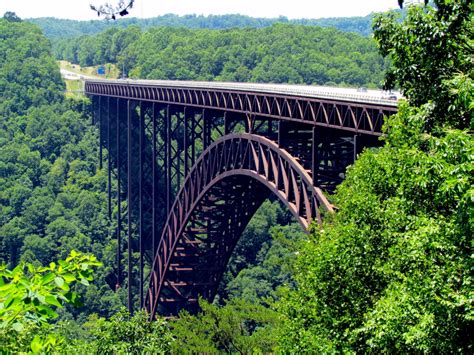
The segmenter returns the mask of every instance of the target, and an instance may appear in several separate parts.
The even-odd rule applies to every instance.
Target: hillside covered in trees
[[[471,353],[474,345],[470,329],[474,321],[472,267],[474,142],[472,137],[474,63],[472,61],[473,4],[465,0],[435,0],[436,7],[413,6],[402,23],[393,13],[375,18],[374,34],[381,56],[388,57],[393,64],[384,77],[387,86],[399,85],[407,100],[400,103],[399,113],[385,120],[383,147],[365,150],[350,169],[332,199],[338,208],[337,214],[326,216],[322,226],[314,226],[308,236],[292,225],[286,210],[268,200],[252,220],[233,256],[217,299],[212,305],[201,301],[202,312],[195,316],[182,312],[177,319],[148,322],[145,314],[138,312],[133,317],[119,309],[124,304],[124,290],[114,290],[115,245],[111,228],[106,220],[106,175],[97,166],[98,148],[97,128],[90,125],[90,105],[88,99],[72,100],[63,98],[64,85],[52,55],[50,44],[37,27],[12,16],[0,20],[0,346],[5,352],[107,353],[108,352],[180,353]],[[195,41],[205,46],[205,39],[222,44],[212,53],[232,48],[232,38],[261,30],[211,31],[211,30],[153,29],[142,33],[138,28],[108,31],[96,37],[82,37],[103,54],[110,43],[97,39],[111,31],[111,41],[124,39],[128,51],[114,53],[117,63],[126,55],[135,60],[126,73],[152,73],[166,57],[147,67],[144,60],[173,45],[167,55],[194,44],[189,33],[202,35]],[[312,40],[296,25],[276,25],[262,29],[261,41],[278,42],[282,49],[293,43],[319,42],[320,29],[314,29]],[[177,65],[167,72],[203,75],[199,66],[188,65],[197,59],[178,61],[182,54],[166,65]],[[279,42],[276,40],[282,33],[293,33],[292,41]],[[349,83],[349,72],[342,72],[341,82]],[[270,63],[279,59],[266,52]]]
[[[114,21],[103,21],[99,20],[89,21],[80,21],[52,18],[37,18],[29,19],[28,21],[37,25],[42,29],[46,37],[50,39],[70,38],[77,37],[84,35],[93,35],[112,28],[121,29],[134,25],[139,27],[144,30],[154,27],[169,27],[195,29],[221,29],[244,28],[256,28],[269,27],[276,23],[308,25],[309,26],[332,27],[345,32],[354,32],[368,37],[372,30],[371,26],[373,15],[362,17],[336,18],[306,19],[300,19],[290,20],[285,17],[273,18],[255,18],[243,15],[234,14],[230,15],[211,15],[207,16],[199,15],[188,15],[180,16],[172,14],[169,14],[152,18],[125,18]]]
[[[0,43],[0,90],[2,97],[0,104],[1,121],[0,144],[0,261],[13,268],[20,262],[30,262],[37,265],[46,264],[58,258],[65,258],[72,249],[95,254],[105,265],[97,279],[97,284],[89,288],[85,298],[88,309],[93,309],[100,314],[106,314],[121,303],[106,281],[113,272],[114,251],[106,220],[106,175],[96,168],[98,149],[96,132],[90,124],[90,116],[87,102],[66,100],[63,95],[64,85],[56,63],[52,57],[49,42],[37,27],[25,22],[16,22],[0,19],[0,31],[2,35]]]
[[[122,29],[112,28],[97,35],[79,37],[73,40],[66,39],[55,42],[54,51],[57,59],[62,59],[85,66],[109,63],[115,63],[128,77],[150,79],[255,82],[294,83],[329,85],[380,87],[386,63],[378,53],[373,40],[353,33],[346,33],[333,29],[298,25],[276,24],[269,27],[258,29],[233,29],[227,30],[191,29],[163,27],[151,28],[143,33],[137,25]]]

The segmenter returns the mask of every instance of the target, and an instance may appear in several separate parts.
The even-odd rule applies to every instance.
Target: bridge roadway
[[[378,146],[384,117],[396,113],[396,101],[385,99],[383,92],[310,86],[242,83],[129,80],[94,80],[85,81],[85,93],[92,98],[94,122],[99,125],[100,167],[103,165],[102,149],[107,150],[108,192],[108,217],[112,224],[112,196],[116,202],[117,272],[116,285],[121,286],[124,273],[121,266],[124,249],[128,250],[128,286],[129,309],[133,310],[134,298],[139,298],[140,307],[146,307],[152,318],[157,314],[174,315],[184,308],[192,312],[198,311],[197,298],[212,300],[233,250],[246,226],[263,201],[272,196],[282,202],[306,231],[313,221],[320,223],[323,215],[335,210],[327,197],[343,179],[346,167],[352,163],[363,148]],[[139,280],[134,280],[133,268],[138,262]],[[146,281],[143,272],[144,268],[152,270]],[[144,285],[147,281],[149,289],[144,297]],[[134,259],[133,252],[139,251],[139,260]]]

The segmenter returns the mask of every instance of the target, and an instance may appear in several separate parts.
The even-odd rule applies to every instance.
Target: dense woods
[[[472,138],[473,98],[474,93],[472,52],[473,6],[467,1],[435,1],[438,9],[415,6],[409,8],[406,20],[400,24],[393,15],[378,17],[374,24],[375,36],[382,53],[391,57],[395,68],[387,74],[387,82],[397,82],[408,101],[399,103],[399,113],[385,121],[385,144],[381,149],[365,151],[348,171],[345,181],[338,187],[334,200],[339,209],[333,218],[326,219],[321,229],[315,229],[312,240],[304,241],[296,265],[297,290],[288,292],[279,306],[285,318],[280,345],[288,352],[306,351],[317,353],[348,352],[455,353],[471,353],[473,348],[471,332],[474,310],[472,302],[473,168],[474,142]]]
[[[467,0],[435,1],[436,6],[410,6],[403,22],[394,15],[380,15],[374,21],[375,44],[367,38],[334,30],[279,23],[260,29],[196,30],[159,27],[143,32],[139,27],[111,28],[100,34],[57,43],[56,54],[87,65],[113,62],[125,66],[126,75],[153,78],[208,80],[240,80],[378,85],[383,81],[386,61],[393,63],[384,80],[385,87],[398,85],[407,99],[399,104],[399,113],[385,121],[384,147],[363,151],[331,198],[339,210],[306,235],[277,202],[266,201],[251,221],[234,252],[214,304],[201,301],[202,312],[194,316],[183,312],[177,319],[149,322],[142,311],[132,316],[121,309],[126,297],[122,288],[115,292],[115,242],[106,217],[106,174],[97,167],[98,141],[96,128],[90,125],[90,105],[88,99],[65,99],[63,83],[49,43],[38,27],[9,14],[0,21],[0,347],[6,351],[85,353],[124,352],[176,353],[181,352],[289,352],[332,353],[337,352],[472,353],[473,306],[472,302],[473,168],[474,145],[472,133],[474,83],[472,55],[473,7]],[[335,74],[323,80],[319,75]]]
[[[207,16],[199,15],[188,15],[180,16],[172,14],[165,15],[152,18],[123,18],[116,21],[104,21],[100,20],[88,21],[80,21],[52,18],[42,18],[30,19],[29,21],[39,26],[43,31],[46,37],[50,39],[67,38],[78,37],[82,35],[93,35],[112,28],[121,29],[134,25],[139,27],[144,30],[154,27],[168,27],[198,29],[220,29],[243,28],[259,28],[271,26],[276,23],[293,24],[299,24],[311,26],[329,27],[336,28],[345,32],[354,32],[366,36],[372,32],[371,26],[373,15],[362,17],[336,18],[302,19],[290,20],[282,16],[278,18],[255,18],[247,16],[235,14],[223,15],[211,15]]]
[[[106,211],[105,174],[96,169],[97,145],[97,134],[91,124],[86,102],[66,100],[63,95],[64,85],[57,66],[51,55],[50,45],[37,27],[25,22],[12,22],[2,19],[0,23],[2,38],[0,42],[2,59],[0,63],[0,84],[2,95],[0,110],[2,117],[0,135],[0,259],[10,267],[14,267],[21,261],[30,262],[36,265],[48,263],[59,258],[65,258],[72,249],[79,250],[85,253],[94,253],[104,264],[96,283],[84,294],[88,309],[93,309],[100,314],[108,314],[113,308],[112,304],[119,305],[119,298],[108,286],[105,280],[113,270],[114,251],[110,247],[111,241],[105,219]]]
[[[194,29],[159,27],[142,32],[138,26],[131,26],[125,29],[112,28],[95,36],[82,36],[73,40],[65,39],[55,42],[54,50],[57,59],[62,59],[85,66],[109,63],[116,63],[126,77],[137,78],[177,80],[206,80],[249,82],[297,83],[325,85],[380,87],[386,65],[383,59],[378,53],[373,40],[353,33],[346,33],[330,28],[323,28],[298,25],[276,24],[269,27],[258,29],[249,28],[224,30]]]

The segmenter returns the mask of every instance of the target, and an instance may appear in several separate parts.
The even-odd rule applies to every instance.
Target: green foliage
[[[114,294],[115,281],[110,277],[114,274],[115,252],[112,248],[107,219],[106,173],[97,170],[97,132],[89,125],[88,101],[66,100],[63,95],[64,84],[61,79],[58,67],[51,56],[49,43],[35,26],[25,22],[11,22],[0,18],[0,91],[4,94],[0,103],[0,261],[12,269],[22,262],[28,262],[35,265],[46,264],[57,258],[66,258],[72,249],[97,255],[105,264],[103,271],[83,295],[89,307],[75,308],[67,306],[59,312],[61,317],[80,316],[81,313],[96,313],[107,316],[121,307],[121,294]],[[73,286],[77,292],[84,286]]]
[[[262,244],[260,249],[254,262],[246,264],[241,270],[224,285],[226,293],[223,294],[230,299],[239,298],[252,303],[260,303],[267,304],[279,298],[278,292],[278,288],[283,285],[291,288],[294,287],[292,264],[295,257],[296,246],[299,241],[306,238],[306,236],[297,223],[285,226],[273,226],[269,230],[272,239],[268,240]],[[233,256],[234,260],[242,255],[237,250]],[[234,264],[230,264],[231,269]]]
[[[55,47],[56,57],[87,66],[110,62],[115,63],[127,76],[150,79],[185,80],[203,80],[319,84],[377,87],[383,78],[384,61],[377,52],[373,40],[353,33],[345,33],[332,29],[290,24],[275,24],[270,27],[255,29],[250,28],[225,30],[190,29],[163,27],[151,28],[143,33],[138,26],[131,26],[125,29],[112,28],[95,36],[81,36],[74,41],[64,40],[57,42]]]
[[[211,15],[207,16],[199,15],[188,15],[180,16],[172,14],[166,14],[166,15],[150,18],[139,19],[135,18],[126,18],[115,21],[80,21],[52,18],[41,18],[29,19],[29,21],[40,27],[48,38],[53,39],[78,37],[82,35],[91,35],[112,29],[120,29],[127,28],[131,26],[138,26],[143,30],[153,27],[167,27],[197,29],[210,29],[257,28],[268,27],[277,23],[281,23],[300,24],[310,26],[333,27],[346,32],[354,32],[366,36],[372,32],[371,23],[373,15],[362,17],[336,18],[306,19],[300,19],[290,20],[285,17],[273,18],[254,18],[242,15],[233,14],[227,15]]]
[[[339,210],[334,220],[326,223],[323,230],[315,233],[315,240],[304,243],[296,269],[297,291],[288,294],[282,309],[287,315],[288,322],[283,341],[286,350],[306,348],[320,351],[330,349],[389,351],[451,352],[470,347],[467,336],[472,322],[473,311],[470,296],[472,289],[472,263],[470,259],[473,228],[472,221],[472,154],[474,147],[472,140],[464,131],[448,131],[444,137],[424,137],[422,143],[430,147],[424,151],[417,148],[387,146],[376,152],[368,151],[361,156],[339,189],[336,198]]]
[[[276,201],[266,200],[253,216],[235,247],[220,285],[216,298],[217,302],[227,299],[240,298],[253,303],[265,302],[266,297],[273,300],[278,299],[277,288],[283,284],[292,285],[291,268],[290,264],[294,256],[293,244],[305,235],[300,226],[295,223],[290,224],[293,220],[291,214]]]
[[[470,353],[474,346],[470,334],[473,324],[472,284],[473,186],[474,143],[471,133],[457,128],[471,125],[469,117],[454,111],[440,112],[447,91],[453,96],[453,100],[472,110],[472,80],[472,70],[464,66],[462,42],[439,47],[428,74],[429,43],[435,43],[440,35],[434,28],[440,24],[438,19],[470,21],[470,12],[461,1],[437,2],[438,10],[411,8],[404,24],[394,24],[391,19],[380,19],[378,24],[389,21],[389,34],[380,45],[416,55],[394,59],[394,73],[411,73],[401,85],[409,101],[400,105],[398,114],[386,120],[386,145],[378,150],[366,150],[348,171],[346,179],[338,188],[334,199],[339,213],[325,221],[321,229],[315,228],[312,241],[303,241],[295,267],[296,291],[287,291],[279,307],[286,318],[279,337],[281,349],[285,351],[335,352]],[[410,30],[426,37],[403,42],[404,36],[412,36]],[[465,24],[455,22],[450,28],[465,28]],[[468,70],[457,76],[457,70]],[[426,58],[421,59],[418,54],[423,52]],[[431,91],[433,85],[437,87],[437,93]],[[448,40],[457,41],[456,34]],[[383,25],[375,30],[388,29]],[[430,102],[421,106],[415,104]],[[423,32],[428,28],[434,31]]]
[[[59,260],[57,264],[52,262],[47,267],[38,267],[29,263],[21,263],[12,270],[7,269],[4,265],[0,266],[0,325],[1,345],[2,349],[12,351],[24,351],[27,345],[35,353],[52,350],[62,342],[61,338],[52,333],[46,334],[49,329],[48,322],[58,317],[55,308],[61,308],[67,303],[74,305],[80,305],[77,293],[70,289],[76,282],[88,286],[93,279],[92,274],[93,268],[101,265],[94,256],[90,256],[72,251],[65,260]]]
[[[51,103],[58,103],[61,99],[61,92],[64,87],[60,74],[51,55],[49,42],[37,27],[28,23],[19,21],[12,21],[11,17],[0,19],[0,62],[0,91],[2,95],[2,101],[0,101],[0,113],[4,119],[12,114],[24,114],[28,107]]]
[[[95,353],[99,354],[108,353],[147,353],[160,354],[169,353],[174,340],[167,324],[164,320],[160,319],[150,322],[146,313],[141,311],[131,316],[123,309],[115,314],[110,319],[98,318],[92,315],[83,327],[87,330],[87,339],[82,340],[74,337],[65,344],[65,351],[76,353]],[[63,328],[69,325],[64,323]]]
[[[200,304],[203,311],[196,315],[191,315],[185,312],[180,313],[179,318],[173,320],[171,324],[176,341],[172,345],[172,353],[215,353],[219,352],[234,353],[267,353],[272,351],[275,345],[274,330],[279,322],[278,314],[268,308],[239,299],[233,299],[221,307],[209,304],[201,299]]]
[[[391,88],[396,82],[400,87],[402,92],[415,107],[430,102],[434,103],[431,125],[447,123],[452,126],[459,128],[468,128],[473,116],[473,108],[466,105],[467,101],[459,101],[459,94],[452,91],[459,89],[459,85],[451,80],[458,76],[471,79],[465,91],[472,94],[474,88],[472,82],[474,64],[472,60],[474,23],[473,16],[474,7],[471,1],[463,0],[450,1],[440,0],[434,2],[436,6],[408,6],[406,21],[398,22],[396,14],[380,15],[374,19],[374,34],[382,55],[389,56],[393,64],[392,70],[387,73],[385,85]]]
[[[474,149],[471,134],[460,129],[470,128],[473,108],[472,45],[472,6],[466,1],[435,1],[438,9],[410,7],[406,21],[400,23],[393,17],[379,17],[375,23],[375,35],[383,55],[389,55],[393,67],[386,84],[399,83],[408,101],[399,107],[399,114],[386,121],[386,146],[363,152],[334,197],[340,212],[326,220],[322,229],[315,228],[310,240],[298,236],[295,226],[273,227],[290,221],[275,204],[265,203],[238,245],[219,295],[234,298],[222,307],[201,302],[203,312],[197,315],[182,314],[172,325],[172,331],[162,319],[150,324],[142,312],[132,317],[122,311],[108,320],[92,315],[83,330],[73,319],[83,322],[90,311],[107,316],[117,309],[124,290],[113,293],[115,248],[106,219],[105,173],[96,169],[97,133],[88,126],[88,101],[67,101],[63,96],[64,85],[51,55],[49,44],[36,27],[18,20],[11,14],[0,20],[0,92],[5,93],[0,104],[0,259],[14,270],[1,269],[0,304],[2,350],[44,352],[60,351],[88,353],[117,352],[326,352],[472,352],[473,347],[469,332],[473,325],[472,286],[473,183],[472,176]],[[235,29],[222,31],[156,28],[143,32],[139,25],[123,29],[113,27],[98,35],[57,42],[56,53],[72,62],[89,65],[113,61],[130,76],[163,79],[223,80],[378,86],[385,64],[370,39],[333,30],[286,24],[277,24],[261,29]],[[105,265],[103,274],[83,292],[87,308],[76,310],[66,305],[90,282],[87,268],[72,271],[65,265],[38,266],[75,249],[96,252]],[[278,314],[261,304],[271,304],[279,298]],[[67,320],[52,326],[47,321],[57,316]],[[22,292],[5,292],[12,285]],[[199,17],[188,19],[199,24]]]

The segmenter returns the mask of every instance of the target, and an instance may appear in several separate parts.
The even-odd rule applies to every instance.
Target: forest
[[[29,19],[28,21],[35,24],[41,28],[47,38],[51,39],[80,37],[82,35],[93,35],[113,28],[118,29],[122,29],[134,25],[139,27],[144,30],[154,27],[169,27],[195,29],[221,29],[244,28],[259,28],[271,26],[276,23],[293,24],[299,24],[311,26],[328,27],[336,28],[345,32],[353,32],[367,36],[373,31],[371,25],[374,14],[363,17],[333,18],[307,19],[302,19],[290,20],[282,16],[274,19],[266,18],[255,18],[247,16],[235,14],[223,15],[211,15],[207,16],[199,15],[188,15],[180,16],[172,14],[165,15],[152,18],[122,18],[116,21],[104,21],[100,20],[88,21],[80,21],[52,18],[39,18]]]
[[[373,21],[374,40],[338,30],[291,24],[273,24],[269,27],[223,30],[153,27],[143,32],[139,27],[111,28],[102,33],[51,43],[37,26],[8,13],[0,21],[0,345],[4,352],[33,352],[98,353],[111,352],[194,353],[239,352],[333,353],[337,352],[472,353],[473,304],[472,299],[473,171],[474,143],[472,138],[473,96],[473,6],[466,0],[435,0],[435,5],[409,6],[402,22],[397,13],[379,14]],[[116,241],[107,219],[106,173],[98,167],[98,131],[91,123],[91,104],[88,98],[68,98],[54,56],[84,65],[117,63],[129,77],[173,79],[251,81],[342,85],[399,87],[407,100],[399,102],[399,112],[385,121],[382,147],[362,152],[331,199],[338,210],[305,235],[276,201],[266,201],[249,224],[234,253],[214,303],[200,302],[202,311],[194,316],[183,311],[178,318],[149,321],[143,311],[130,315],[124,310],[125,290],[114,287]],[[334,76],[321,77],[333,69]]]
[[[136,25],[122,29],[113,28],[92,36],[81,36],[72,40],[68,38],[54,41],[54,51],[56,58],[86,66],[108,63],[114,63],[122,70],[125,77],[151,79],[256,82],[332,85],[375,88],[380,86],[387,64],[377,51],[375,44],[371,39],[357,34],[341,32],[335,29],[289,24],[276,24],[269,27],[258,29],[253,28],[220,30],[204,29],[191,29],[167,27],[156,27],[143,32]]]

